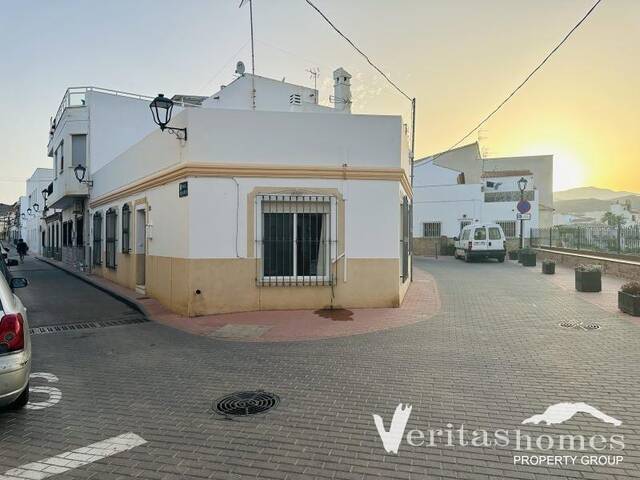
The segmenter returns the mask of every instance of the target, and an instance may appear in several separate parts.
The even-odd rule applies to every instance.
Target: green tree
[[[611,212],[606,212],[603,216],[601,220],[604,224],[605,223],[610,226],[615,227],[623,225],[627,222],[623,215],[617,215]]]

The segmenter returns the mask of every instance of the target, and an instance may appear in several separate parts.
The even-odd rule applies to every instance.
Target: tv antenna
[[[306,71],[311,75],[308,77],[314,81],[314,90],[318,91],[317,90],[317,81],[320,71],[321,70],[317,67],[313,67],[315,68],[306,69]]]

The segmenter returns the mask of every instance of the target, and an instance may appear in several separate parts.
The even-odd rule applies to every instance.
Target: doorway
[[[136,215],[135,246],[136,272],[136,290],[140,293],[146,293],[146,273],[145,275],[146,266],[146,211],[143,205],[142,208],[136,209]]]

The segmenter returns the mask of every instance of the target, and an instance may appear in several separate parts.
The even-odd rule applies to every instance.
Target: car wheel
[[[497,257],[497,258],[499,262],[499,263],[503,263],[505,260],[505,256],[501,256]]]
[[[17,399],[11,404],[11,408],[16,410],[24,408],[27,404],[29,400],[29,385],[28,383],[25,389]]]

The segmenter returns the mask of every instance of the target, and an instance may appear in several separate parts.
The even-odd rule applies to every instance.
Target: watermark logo
[[[536,465],[557,466],[580,463],[584,465],[612,465],[621,463],[624,458],[619,454],[625,449],[623,434],[599,435],[593,435],[552,433],[532,434],[516,429],[497,429],[493,431],[477,429],[470,429],[463,424],[455,425],[451,422],[446,424],[443,428],[423,430],[417,429],[407,429],[412,410],[412,405],[399,403],[396,408],[387,431],[383,418],[379,415],[373,414],[374,423],[385,451],[397,455],[403,440],[411,447],[480,447],[506,449],[514,451],[514,463],[526,465]],[[558,425],[569,421],[578,413],[588,414],[601,421],[617,427],[621,425],[621,421],[584,402],[561,402],[549,406],[543,413],[534,415],[523,420],[522,424],[535,424]],[[572,453],[581,452],[590,452],[598,455],[548,455],[552,451]]]
[[[398,404],[391,421],[390,427],[388,431],[385,430],[382,417],[373,413],[374,422],[385,449],[387,453],[392,453],[397,454],[408,421],[411,413],[412,407],[411,405],[406,405]]]
[[[561,424],[569,420],[578,413],[586,413],[604,422],[612,424],[619,427],[623,422],[606,414],[594,407],[586,403],[580,402],[576,403],[566,402],[561,402],[550,406],[541,414],[534,415],[524,420],[521,424],[538,424],[544,421],[546,425]]]

